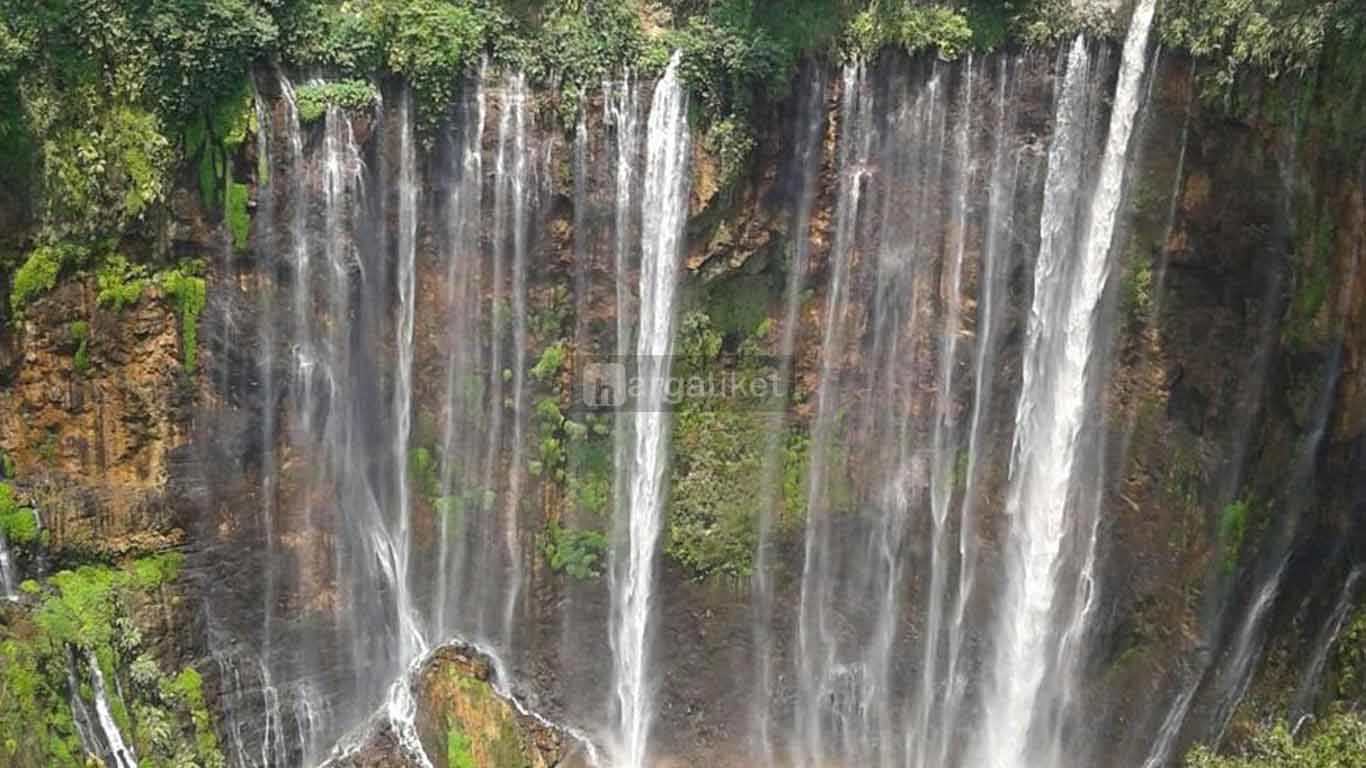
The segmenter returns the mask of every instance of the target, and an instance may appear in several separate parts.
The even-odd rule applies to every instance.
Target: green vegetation
[[[718,576],[741,579],[751,573],[760,512],[755,480],[763,475],[772,401],[714,394],[683,398],[673,412],[671,496],[668,501],[664,550],[695,578]],[[742,351],[733,361],[723,359],[724,336],[705,312],[690,311],[681,319],[674,374],[681,377],[734,376],[744,390],[744,383],[773,374],[742,350],[755,349],[769,329],[762,320],[747,333],[738,333],[736,347]],[[808,438],[795,428],[786,435],[779,456],[782,499],[776,501],[779,531],[791,531],[799,528],[806,512],[807,478],[810,463]],[[832,484],[843,490],[843,483],[832,477]]]
[[[33,509],[20,505],[15,497],[12,485],[0,481],[0,532],[11,546],[27,549],[40,542],[40,534]]]
[[[89,371],[90,365],[88,345],[90,341],[90,327],[88,322],[82,320],[69,323],[68,328],[72,338],[78,345],[73,357],[73,366],[77,373],[84,375]]]
[[[476,764],[471,751],[471,741],[462,731],[458,722],[452,717],[447,717],[446,763],[449,768],[476,768]]]
[[[299,121],[303,123],[312,123],[322,118],[330,106],[351,111],[371,110],[380,96],[371,84],[363,80],[351,79],[340,81],[320,83],[311,83],[300,86],[296,89],[295,97]]]
[[[115,254],[106,258],[96,274],[98,291],[97,302],[102,306],[110,308],[117,312],[140,301],[144,291],[149,283],[146,266],[131,263],[122,254]]]
[[[1283,723],[1260,728],[1240,755],[1220,757],[1205,747],[1197,747],[1186,759],[1185,768],[1355,768],[1366,764],[1366,721],[1356,714],[1334,713],[1313,726],[1308,738],[1297,740],[1291,736],[1289,728]]]
[[[1158,25],[1165,45],[1188,51],[1213,65],[1204,71],[1206,95],[1229,102],[1234,98],[1234,86],[1245,72],[1254,71],[1274,80],[1284,76],[1296,77],[1304,75],[1318,66],[1324,47],[1334,35],[1356,33],[1363,22],[1357,5],[1347,0],[1183,0],[1165,4]]]
[[[1343,632],[1338,643],[1338,652],[1335,661],[1337,697],[1344,700],[1359,700],[1366,697],[1366,610],[1358,610],[1356,616]]]
[[[599,531],[567,528],[553,521],[546,528],[542,546],[551,568],[558,573],[564,573],[576,579],[586,580],[601,576],[608,545],[606,535]]]
[[[557,342],[547,347],[542,353],[536,364],[531,368],[530,373],[535,381],[541,383],[553,383],[555,378],[559,375],[564,365],[566,357],[566,348],[564,342]]]
[[[968,47],[974,37],[965,14],[958,9],[937,5],[884,4],[876,3],[854,16],[846,34],[845,48],[852,57],[867,58],[885,46],[898,46],[911,53],[927,50],[937,50],[947,58],[954,58]]]
[[[198,320],[206,302],[206,285],[204,279],[197,275],[198,266],[192,263],[185,263],[179,267],[159,272],[155,279],[162,291],[172,300],[181,321],[181,338],[183,350],[183,365],[186,373],[193,373],[197,365],[198,343]]]
[[[1221,512],[1218,523],[1218,540],[1222,558],[1222,564],[1224,571],[1230,573],[1237,569],[1247,528],[1250,505],[1246,500],[1240,499],[1226,505]]]
[[[64,271],[79,265],[86,259],[87,251],[81,247],[69,244],[41,246],[33,250],[24,262],[13,275],[10,297],[11,310],[16,315],[21,315],[24,307],[31,301],[55,287],[59,275]]]
[[[0,761],[19,768],[86,765],[68,703],[68,674],[80,681],[80,696],[90,697],[90,664],[97,664],[106,681],[106,692],[115,721],[132,742],[142,764],[160,767],[192,765],[214,768],[225,765],[197,671],[191,668],[165,675],[143,643],[140,631],[132,619],[134,602],[152,599],[155,591],[177,574],[182,562],[179,554],[169,553],[132,561],[124,569],[95,564],[58,572],[43,584],[28,580],[21,586],[26,606],[9,608],[0,629]]]

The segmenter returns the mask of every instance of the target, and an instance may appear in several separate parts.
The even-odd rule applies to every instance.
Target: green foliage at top
[[[1366,763],[1366,721],[1356,714],[1335,713],[1314,726],[1308,738],[1297,742],[1283,722],[1260,730],[1241,754],[1233,756],[1219,756],[1206,747],[1197,747],[1186,759],[1185,768],[1358,768]]]
[[[305,84],[296,88],[295,97],[299,120],[303,123],[315,122],[323,117],[330,106],[345,110],[358,111],[371,109],[378,100],[379,94],[370,83],[358,78],[331,82]]]
[[[169,186],[168,173],[173,160],[172,143],[162,134],[160,120],[152,113],[132,105],[116,105],[105,109],[93,104],[94,114],[68,127],[54,126],[54,136],[43,144],[43,197],[45,205],[44,227],[53,236],[90,242],[108,232],[121,232],[166,198]]]
[[[566,124],[571,123],[585,95],[598,88],[603,80],[619,78],[622,65],[639,61],[643,55],[645,43],[637,11],[629,0],[550,0],[542,16],[537,54],[531,60],[532,74],[545,79],[556,78],[560,83],[560,114]]]
[[[356,77],[384,70],[403,76],[412,87],[420,129],[429,137],[452,102],[462,76],[480,57],[497,31],[510,23],[497,6],[463,0],[375,0],[365,3],[340,3],[323,0],[306,0],[283,12],[281,22],[286,57],[300,66],[323,66]],[[348,96],[359,96],[353,88]]]
[[[20,505],[15,497],[12,485],[0,481],[0,532],[11,546],[28,547],[38,542],[40,535],[33,509]]]
[[[471,4],[454,4],[432,0],[412,0],[399,3],[376,3],[387,11],[378,21],[387,45],[386,65],[389,70],[406,78],[416,97],[420,123],[430,128],[453,100],[457,85],[466,68],[476,61],[486,42],[491,20],[486,11]]]
[[[945,57],[954,58],[967,48],[973,37],[967,18],[960,10],[940,5],[921,5],[905,2],[875,3],[852,18],[846,35],[845,46],[847,54],[855,58],[866,58],[885,46],[896,45],[913,54],[925,50],[937,50]]]
[[[1255,70],[1274,80],[1283,76],[1300,76],[1316,68],[1326,42],[1335,33],[1359,29],[1362,22],[1359,5],[1351,0],[1171,0],[1164,4],[1159,22],[1160,33],[1165,44],[1187,50],[1213,65],[1204,72],[1208,94],[1229,99],[1240,74],[1247,70]]]

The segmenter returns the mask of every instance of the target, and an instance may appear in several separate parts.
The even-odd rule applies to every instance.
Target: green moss
[[[612,442],[608,436],[601,435],[584,424],[588,432],[576,437],[571,434],[567,456],[567,487],[569,495],[579,510],[598,517],[604,517],[608,512],[612,500],[613,482]]]
[[[1219,518],[1217,535],[1222,556],[1222,563],[1224,571],[1230,573],[1237,569],[1247,528],[1250,505],[1246,500],[1239,499],[1224,506]]]
[[[15,497],[13,489],[8,483],[0,482],[0,532],[11,545],[26,548],[38,543],[40,536],[39,528],[32,508],[21,506]]]
[[[441,494],[440,463],[434,449],[420,446],[410,449],[408,459],[409,478],[413,488],[422,496],[429,499],[435,499]]]
[[[228,187],[225,214],[228,227],[233,239],[234,247],[239,250],[246,250],[249,244],[250,228],[250,218],[248,208],[250,192],[249,188],[245,183],[231,182]]]
[[[73,367],[78,374],[84,375],[88,373],[90,365],[88,345],[90,340],[90,328],[87,321],[74,321],[68,324],[68,329],[73,339],[78,345],[73,358]]]
[[[1344,700],[1359,700],[1366,695],[1366,610],[1358,609],[1356,615],[1344,630],[1338,644],[1334,662],[1335,686],[1338,697]]]
[[[179,573],[184,563],[184,556],[177,552],[166,552],[140,558],[133,563],[131,569],[133,586],[143,589],[155,589],[175,579]]]
[[[54,288],[62,271],[81,265],[88,253],[85,248],[67,243],[53,245],[45,245],[34,249],[14,274],[12,278],[10,297],[10,308],[15,315],[20,315],[29,302]]]
[[[98,270],[96,276],[98,290],[96,302],[117,312],[140,301],[145,289],[149,283],[147,267],[130,263],[122,254],[114,254],[107,257]]]
[[[1151,261],[1145,254],[1135,253],[1128,259],[1123,275],[1122,311],[1129,328],[1134,329],[1141,327],[1151,315],[1153,306]]]
[[[197,366],[198,342],[198,320],[206,301],[206,285],[204,279],[197,274],[198,266],[192,263],[185,263],[179,267],[158,273],[156,277],[157,283],[174,304],[181,321],[181,338],[183,350],[183,365],[186,373],[193,373]]]
[[[470,738],[463,733],[457,720],[448,716],[447,721],[446,750],[446,761],[448,768],[477,768],[471,749],[472,745]]]
[[[771,285],[769,278],[761,275],[732,278],[709,287],[705,299],[705,312],[712,326],[724,336],[748,336],[755,333],[768,317],[768,303]]]

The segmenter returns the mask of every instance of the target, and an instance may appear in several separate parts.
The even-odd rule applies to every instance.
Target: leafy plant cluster
[[[295,92],[295,98],[299,120],[304,124],[315,122],[323,117],[330,106],[351,111],[365,110],[374,106],[379,96],[377,90],[368,82],[356,78],[342,81],[309,83],[298,87]]]
[[[193,373],[197,365],[198,344],[197,339],[199,318],[206,304],[206,284],[204,278],[198,275],[198,264],[186,263],[178,267],[159,272],[156,277],[157,285],[174,305],[181,322],[181,338],[183,353],[183,368],[188,373]]]
[[[22,0],[0,0],[0,103],[7,111],[0,115],[0,134],[31,137],[27,144],[37,153],[32,168],[41,222],[40,239],[52,243],[71,240],[89,245],[141,225],[166,197],[180,152],[178,138],[192,121],[212,113],[220,103],[241,91],[249,64],[275,45],[278,36],[268,3],[251,0],[53,0],[36,4]]]
[[[608,545],[606,534],[595,530],[564,527],[557,522],[551,522],[545,529],[543,548],[549,564],[552,570],[564,573],[576,579],[587,580],[602,576]]]
[[[22,549],[29,549],[42,543],[42,537],[33,509],[20,504],[10,483],[0,482],[0,532],[10,546]]]
[[[23,605],[9,607],[0,628],[0,761],[17,767],[86,766],[69,697],[80,696],[88,710],[94,697],[94,670],[99,670],[112,718],[138,754],[139,764],[161,767],[196,765],[211,768],[225,765],[198,673],[190,667],[173,674],[164,673],[143,642],[138,626],[132,620],[134,605],[153,598],[163,585],[176,578],[183,561],[179,554],[167,553],[134,560],[124,567],[89,565],[56,573],[45,583],[23,582]]]
[[[1220,756],[1203,746],[1197,747],[1186,759],[1185,768],[1354,768],[1366,764],[1366,721],[1356,714],[1346,713],[1334,713],[1321,722],[1313,725],[1309,737],[1298,741],[1291,734],[1288,725],[1281,723],[1260,729],[1242,753],[1232,756]]]
[[[968,47],[974,36],[965,13],[958,9],[937,5],[884,4],[876,3],[853,16],[845,36],[845,48],[848,54],[856,58],[869,57],[885,46],[898,46],[910,53],[936,48],[944,57],[954,58]]]
[[[1169,46],[1186,50],[1208,63],[1203,73],[1207,95],[1229,102],[1233,98],[1235,86],[1242,74],[1253,70],[1271,79],[1303,76],[1318,67],[1325,48],[1334,38],[1349,37],[1360,33],[1363,23],[1359,5],[1349,0],[1175,0],[1164,4],[1159,22],[1162,39]]]

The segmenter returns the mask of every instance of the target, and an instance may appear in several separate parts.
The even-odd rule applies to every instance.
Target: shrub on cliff
[[[1354,714],[1333,714],[1314,727],[1308,738],[1297,741],[1283,723],[1260,730],[1240,754],[1233,756],[1219,756],[1205,747],[1198,747],[1186,758],[1186,768],[1359,768],[1366,763],[1366,721]]]

